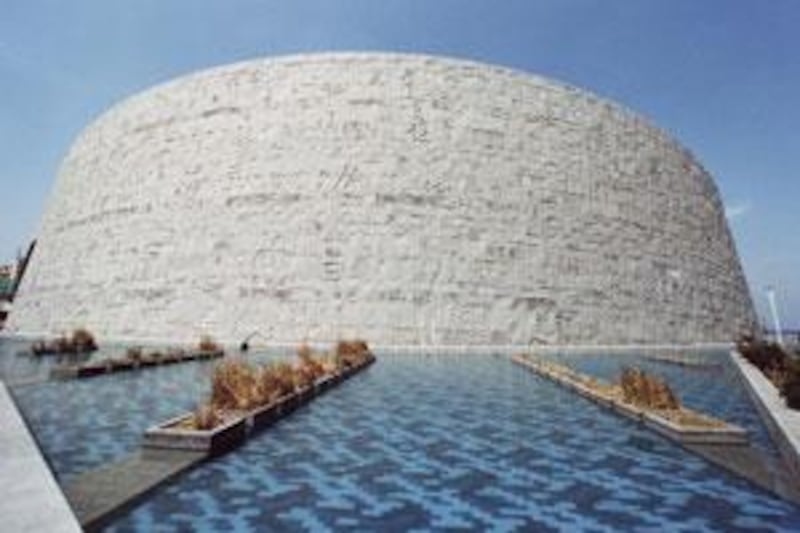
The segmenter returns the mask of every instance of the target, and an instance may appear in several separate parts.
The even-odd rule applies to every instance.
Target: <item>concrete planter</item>
[[[642,419],[644,425],[667,437],[685,444],[709,444],[732,445],[748,445],[747,431],[737,426],[729,425],[717,428],[713,427],[703,428],[679,425],[669,419],[652,412],[643,412]]]
[[[143,444],[145,447],[190,450],[202,452],[212,456],[220,454],[236,447],[244,442],[249,431],[247,418],[243,415],[235,416],[228,421],[210,430],[203,430],[185,429],[178,426],[194,416],[190,413],[169,420],[159,426],[147,430]]]
[[[78,368],[75,366],[62,366],[53,368],[50,373],[51,378],[60,380],[73,379],[78,377]]]
[[[294,396],[295,398],[297,408],[298,407],[307,403],[317,395],[317,393],[314,386],[312,385],[297,391]]]
[[[110,361],[110,371],[113,372],[125,371],[130,370],[137,366],[133,361],[124,359],[118,359]]]
[[[251,425],[252,431],[259,431],[268,427],[269,427],[281,419],[286,414],[283,408],[285,396],[270,405],[256,409],[251,414]]]
[[[512,361],[559,385],[571,390],[590,400],[630,419],[642,423],[647,427],[671,439],[687,445],[694,444],[748,445],[747,432],[740,427],[727,423],[718,427],[679,424],[655,410],[645,409],[624,401],[620,398],[607,395],[595,390],[576,378],[565,373],[558,372],[540,363],[521,356],[513,356]]]
[[[324,392],[339,382],[335,379],[340,374],[338,373],[330,375],[324,377],[320,379],[315,383],[314,387],[318,393]]]
[[[210,430],[197,430],[180,428],[180,424],[191,419],[194,414],[188,413],[172,419],[147,430],[144,437],[144,446],[155,448],[181,449],[199,451],[212,455],[222,453],[242,444],[250,433],[265,429],[279,421],[332,387],[371,365],[375,360],[373,355],[362,364],[322,378],[313,385],[284,396],[266,406],[259,407],[237,415],[225,423]]]
[[[138,361],[122,358],[57,367],[51,370],[51,377],[58,379],[63,379],[93,377],[109,373],[134,370],[156,366],[173,364],[195,360],[205,360],[224,356],[224,350],[217,351],[190,352],[179,355],[175,354],[166,356],[156,359],[146,355]]]
[[[77,367],[74,376],[78,378],[92,377],[109,373],[112,371],[111,365],[106,362],[97,362],[95,363],[91,363],[79,365]]]

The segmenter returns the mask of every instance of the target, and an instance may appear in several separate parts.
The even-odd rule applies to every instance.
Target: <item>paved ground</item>
[[[65,493],[79,519],[82,526],[88,530],[97,530],[111,521],[119,513],[138,503],[143,497],[160,484],[202,460],[206,455],[202,453],[174,450],[162,450],[142,449],[121,460],[85,473],[65,488]]]
[[[52,533],[78,532],[81,530],[76,519],[15,405],[4,383],[0,382],[0,531],[19,532],[46,531]]]

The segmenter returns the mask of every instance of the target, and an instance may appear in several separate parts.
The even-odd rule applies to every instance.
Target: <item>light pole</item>
[[[781,326],[776,304],[775,291],[772,286],[766,286],[766,293],[770,308],[773,320],[776,337],[776,340],[779,345],[783,345]]]

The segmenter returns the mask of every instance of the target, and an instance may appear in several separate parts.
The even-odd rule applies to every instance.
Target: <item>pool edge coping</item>
[[[5,517],[1,528],[18,531],[82,532],[78,521],[61,487],[57,481],[5,383],[0,380],[0,439],[6,452],[0,456],[0,478],[4,480],[0,485],[0,516]]]
[[[411,353],[418,352],[433,353],[472,354],[513,353],[533,350],[546,352],[595,353],[642,351],[683,350],[730,350],[735,344],[727,341],[710,341],[708,342],[660,343],[580,344],[538,344],[534,343],[522,344],[402,344],[370,342],[369,346],[373,353]],[[163,346],[167,345],[182,346],[193,346],[197,340],[153,337],[121,337],[103,339],[99,342],[100,348],[109,345]],[[269,342],[252,344],[249,351],[254,352],[264,350],[295,350],[301,342],[281,340],[274,340]],[[24,342],[39,339],[46,335],[29,332],[0,331],[0,340]],[[309,340],[305,343],[313,349],[330,347],[336,343],[336,338],[322,341]],[[221,344],[231,349],[231,353],[237,352],[240,345],[238,340],[214,338]]]
[[[733,349],[728,352],[753,402],[773,441],[776,445],[784,462],[792,471],[793,475],[800,479],[800,411],[790,409],[785,403],[778,390],[760,370],[746,361],[737,350]]]

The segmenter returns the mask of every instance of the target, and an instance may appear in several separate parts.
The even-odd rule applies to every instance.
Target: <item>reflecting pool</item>
[[[796,530],[800,522],[800,509],[773,496],[644,429],[512,364],[507,358],[487,356],[380,355],[377,363],[229,454],[203,464],[161,488],[109,527],[112,531],[393,530],[462,529],[503,531],[522,530],[628,530],[675,531]],[[62,482],[86,470],[135,450],[144,428],[193,406],[208,391],[207,376],[213,363],[188,363],[169,367],[78,381],[32,384],[13,388],[15,397]],[[703,408],[757,432],[764,431],[738,382],[724,365],[714,377],[707,371],[658,364],[690,406]],[[619,355],[576,358],[572,363],[599,375],[615,373]],[[773,450],[767,436],[758,432],[759,446]]]

